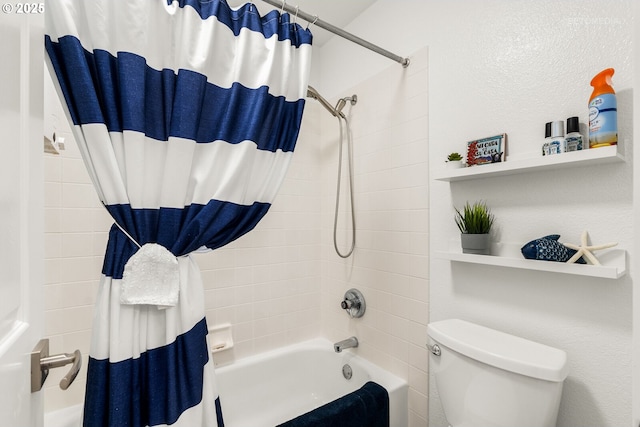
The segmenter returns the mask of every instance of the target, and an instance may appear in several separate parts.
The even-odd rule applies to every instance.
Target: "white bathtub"
[[[82,423],[81,422],[82,404],[77,404],[79,405],[70,406],[59,410],[48,412],[44,414],[44,427],[81,427]]]
[[[334,352],[332,343],[324,339],[316,339],[239,360],[232,364],[216,369],[220,398],[225,425],[229,427],[273,427],[314,409],[358,389],[370,380],[382,385],[389,393],[390,427],[408,427],[408,386],[406,381],[355,355],[349,349],[339,353]],[[349,381],[343,377],[342,368],[347,363],[351,366],[353,375]]]
[[[333,351],[333,343],[319,338],[239,360],[226,366],[216,368],[216,374],[225,424],[228,427],[273,427],[314,409],[360,388],[368,381],[373,381],[384,387],[389,393],[390,427],[408,427],[408,385],[405,381],[347,350],[338,354]],[[76,427],[80,425],[81,404],[76,406],[45,414],[45,427]],[[349,364],[354,374],[349,381],[343,377],[342,366]]]

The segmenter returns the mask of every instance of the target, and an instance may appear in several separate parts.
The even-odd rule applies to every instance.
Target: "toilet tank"
[[[539,427],[555,427],[562,391],[563,382],[567,375],[566,353],[561,350],[458,319],[449,319],[428,324],[429,345],[432,349],[429,368],[433,373],[446,418],[452,427],[512,427],[516,426]],[[440,355],[433,355],[434,344],[440,349]]]

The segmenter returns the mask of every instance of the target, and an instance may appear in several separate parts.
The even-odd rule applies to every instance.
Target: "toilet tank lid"
[[[566,353],[561,350],[522,338],[458,319],[448,319],[428,324],[428,335],[438,343],[466,356],[492,366],[505,370],[539,379],[556,382],[563,382],[568,373]]]

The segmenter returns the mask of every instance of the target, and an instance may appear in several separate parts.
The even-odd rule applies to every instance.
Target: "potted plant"
[[[461,233],[461,241],[463,253],[476,254],[484,254],[488,255],[490,252],[490,239],[489,234],[495,218],[484,201],[480,201],[470,205],[468,201],[461,211],[454,207],[456,212],[455,221]]]
[[[452,168],[460,168],[464,166],[463,160],[462,156],[459,153],[455,152],[451,152],[447,157],[447,167]]]

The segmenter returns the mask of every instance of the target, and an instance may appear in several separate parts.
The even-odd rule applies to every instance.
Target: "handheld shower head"
[[[333,116],[338,117],[339,113],[336,109],[332,107],[324,97],[322,97],[316,89],[309,85],[308,88],[307,92],[307,96],[317,100],[322,106],[330,112]]]
[[[357,102],[357,95],[353,95],[350,97],[346,97],[339,99],[335,107],[332,107],[326,99],[320,95],[316,89],[309,85],[307,91],[307,96],[312,98],[316,100],[335,117],[345,117],[342,111],[345,106],[347,101],[351,101],[350,102],[353,107]]]

